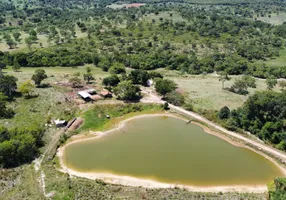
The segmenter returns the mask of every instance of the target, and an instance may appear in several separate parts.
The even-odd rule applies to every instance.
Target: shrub
[[[170,103],[176,105],[176,106],[180,106],[183,105],[185,100],[183,95],[175,91],[173,91],[167,94],[166,95],[164,99]]]

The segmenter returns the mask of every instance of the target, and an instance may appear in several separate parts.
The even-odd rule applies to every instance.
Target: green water
[[[261,184],[265,184],[277,177],[283,175],[277,166],[262,156],[245,148],[237,147],[215,136],[205,133],[201,127],[192,124],[188,124],[182,120],[169,117],[150,117],[135,119],[127,122],[125,127],[100,138],[72,144],[67,147],[64,153],[64,161],[68,167],[81,172],[106,172],[121,175],[126,175],[141,178],[150,178],[157,181],[169,183],[197,186],[251,185]]]

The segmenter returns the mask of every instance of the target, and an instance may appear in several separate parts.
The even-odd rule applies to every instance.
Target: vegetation
[[[158,112],[162,110],[162,108],[160,105],[152,104],[147,104],[137,103],[135,104],[130,104],[108,105],[102,106],[98,105],[89,110],[83,114],[85,120],[84,123],[80,129],[80,131],[87,130],[101,130],[111,125],[112,126],[116,125],[116,118],[129,114],[135,114],[140,112],[141,113],[148,112],[146,113]],[[106,115],[110,115],[110,119],[107,118]]]
[[[265,91],[263,92],[258,92],[248,98],[248,99],[241,108],[232,110],[230,114],[230,117],[227,122],[228,126],[233,129],[240,128],[244,129],[249,132],[256,135],[261,139],[269,143],[273,144],[279,149],[286,151],[286,133],[284,127],[284,122],[286,118],[285,112],[286,106],[285,102],[286,94],[285,92],[279,93],[272,91]]]
[[[42,81],[47,78],[47,76],[45,70],[41,69],[37,69],[31,79],[34,81],[37,86],[40,86]]]
[[[1,134],[0,143],[0,164],[4,167],[14,167],[24,163],[32,161],[35,157],[39,155],[39,148],[43,145],[42,141],[43,129],[39,128],[32,130],[19,129],[9,130],[3,127],[0,127],[0,136]]]
[[[156,82],[155,87],[156,91],[160,94],[164,96],[168,93],[169,93],[175,90],[177,86],[172,80],[166,79],[158,79]]]
[[[138,86],[133,85],[131,81],[122,81],[114,88],[114,92],[118,97],[118,98],[123,100],[126,101],[131,101],[138,100],[139,97],[140,99],[141,93],[140,95],[140,90]]]
[[[141,98],[140,87],[148,87],[148,80],[154,81],[157,93],[163,96],[166,102],[163,107],[141,104],[96,106],[90,111],[84,112],[85,122],[81,130],[102,129],[114,122],[113,119],[126,114],[149,111],[168,110],[168,102],[195,111],[221,123],[231,130],[246,130],[279,149],[286,151],[285,122],[285,82],[279,78],[286,78],[285,55],[286,28],[285,21],[286,5],[284,1],[252,0],[192,0],[168,2],[143,0],[147,5],[136,8],[122,9],[126,4],[110,1],[76,0],[62,1],[13,1],[3,0],[0,5],[0,162],[3,167],[15,167],[32,161],[51,141],[56,130],[50,123],[52,119],[72,119],[77,108],[73,99],[80,87],[87,88],[92,87],[102,89],[101,83],[123,101],[137,101]],[[193,193],[177,189],[148,190],[129,187],[117,186],[81,179],[68,179],[54,169],[53,164],[50,160],[45,166],[48,173],[47,189],[55,191],[54,199],[74,199],[78,198],[97,199],[129,198],[154,199],[228,198],[261,199],[266,198],[259,194],[211,194]],[[4,194],[4,199],[22,199],[29,198],[42,199],[41,190],[33,189],[38,187],[36,175],[30,164],[13,179],[21,181],[15,183],[15,187]],[[283,199],[285,187],[284,179],[275,179],[275,189],[269,193],[271,199]],[[42,85],[44,80],[49,86]],[[107,113],[112,120],[106,118]],[[26,183],[23,179],[32,181]]]
[[[286,198],[286,179],[284,178],[276,178],[273,183],[272,182],[269,188],[269,194],[270,200],[278,200],[282,199],[281,200]]]

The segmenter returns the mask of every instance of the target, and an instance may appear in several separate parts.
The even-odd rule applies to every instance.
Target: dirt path
[[[282,162],[286,164],[286,154],[265,144],[260,143],[245,137],[242,135],[238,133],[231,131],[228,130],[213,122],[194,112],[190,111],[188,111],[180,107],[169,104],[169,107],[175,110],[188,116],[196,119],[207,124],[208,125],[229,135],[242,141],[250,144],[261,150],[262,150],[280,159],[281,159]],[[151,89],[141,88],[142,89],[142,93],[146,95],[142,98],[142,102],[147,103],[157,103],[161,104],[165,103],[162,101],[160,96],[156,95]]]
[[[46,156],[50,154],[53,149],[56,148],[57,145],[61,135],[64,131],[65,130],[59,130],[54,136],[52,140],[43,154],[38,158],[34,161],[34,167],[36,172],[40,172],[39,182],[42,189],[43,193],[45,197],[49,198],[55,193],[51,192],[47,194],[46,192],[45,185],[45,174],[43,170],[41,169],[41,165]]]

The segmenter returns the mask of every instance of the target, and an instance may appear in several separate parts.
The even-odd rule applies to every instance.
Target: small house
[[[62,127],[66,126],[66,122],[67,123],[65,120],[61,120],[57,119],[58,120],[54,120],[54,125],[55,123],[56,127]]]
[[[100,95],[105,98],[111,98],[112,97],[112,93],[106,90],[104,90],[100,92]]]
[[[91,99],[91,95],[86,91],[81,91],[77,93],[79,94],[78,95],[83,99],[86,101],[90,100]]]
[[[153,86],[153,82],[154,83],[152,79],[148,79],[150,80],[147,80],[147,84],[149,87]]]

